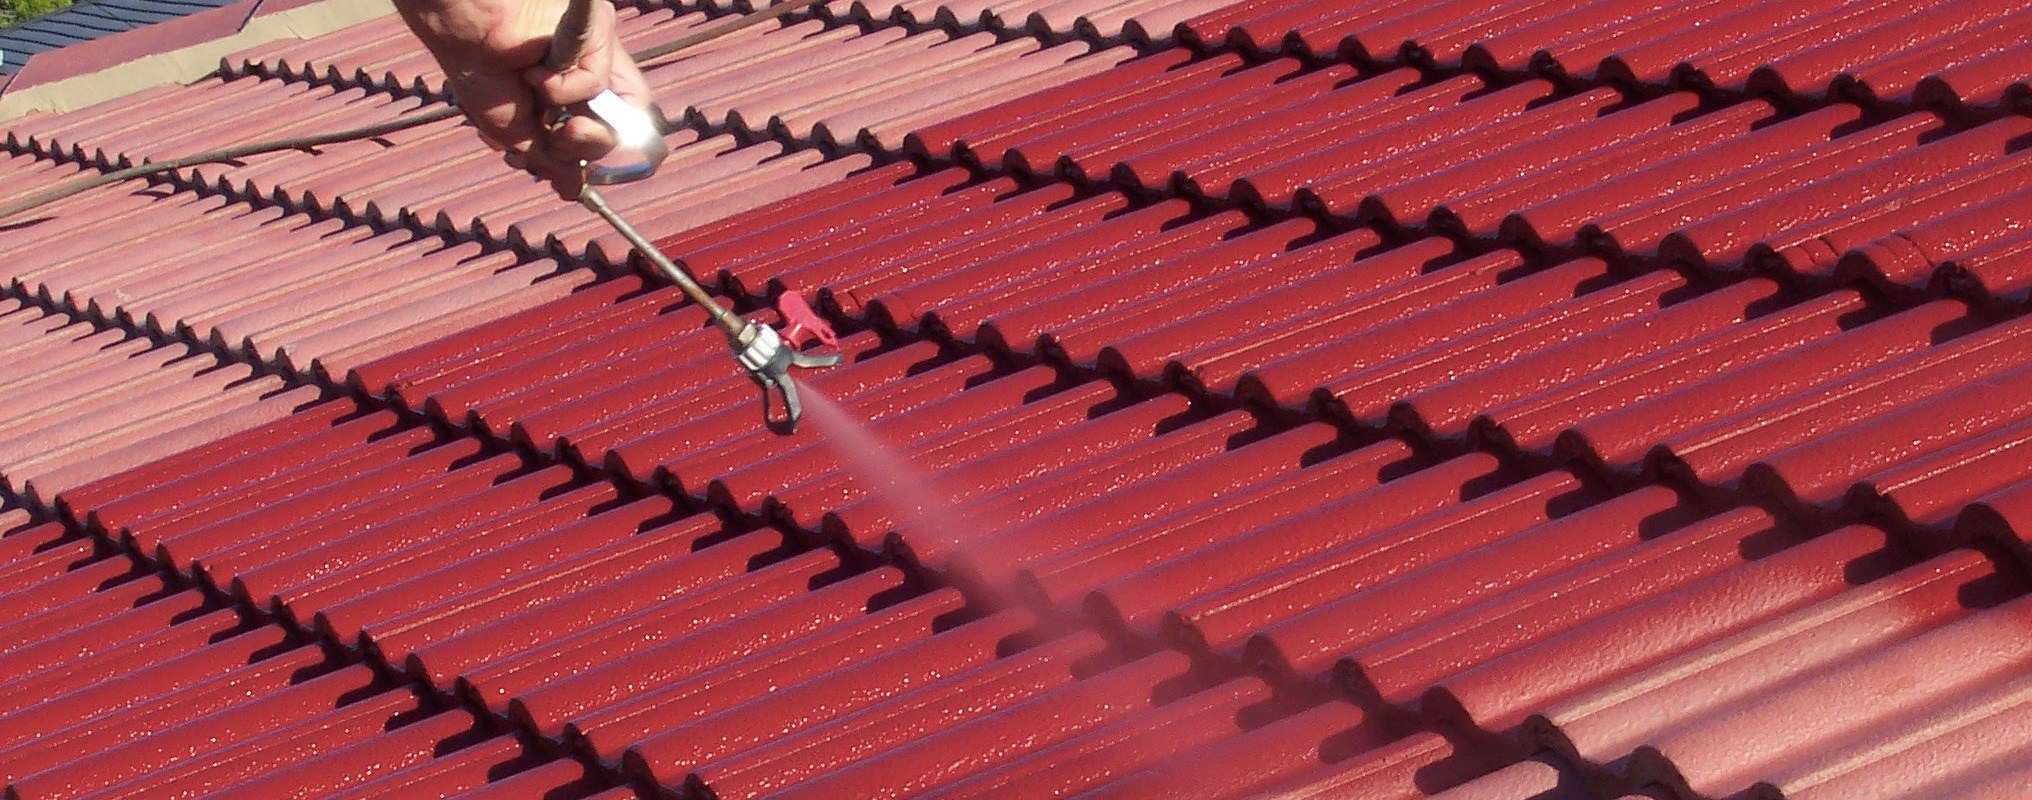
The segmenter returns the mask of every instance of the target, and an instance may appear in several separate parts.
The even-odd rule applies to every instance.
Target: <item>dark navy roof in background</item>
[[[235,0],[94,0],[80,3],[37,19],[0,31],[0,75],[12,74],[22,68],[28,56],[226,5]]]

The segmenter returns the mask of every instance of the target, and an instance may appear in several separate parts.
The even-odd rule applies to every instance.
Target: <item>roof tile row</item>
[[[646,70],[653,92],[684,125],[836,150],[896,148],[905,133],[921,125],[1102,70],[1134,55],[1132,47],[1103,47],[1077,40],[1051,46],[1030,35],[1007,38],[983,31],[910,28],[899,23],[869,22],[869,29],[808,18],[779,27],[754,27],[695,47]],[[333,53],[322,39],[230,55],[222,68],[228,77],[250,75],[438,99],[445,97],[443,78],[391,16],[332,36],[341,46],[366,41]],[[681,14],[654,8],[623,13],[623,41],[660,41],[709,26],[717,17],[699,12]],[[816,84],[803,79],[813,67],[841,69],[844,79]],[[1146,11],[1181,18],[1196,7],[1165,2]],[[402,59],[357,62],[356,52],[372,53],[402,51]]]
[[[242,165],[198,166],[181,175],[173,185],[182,195],[216,193],[238,208],[270,206],[300,225],[323,215],[377,230],[400,229],[426,235],[441,234],[485,244],[603,264],[620,259],[626,244],[588,210],[558,201],[553,193],[501,164],[498,157],[472,144],[470,133],[450,121],[387,136],[386,142],[353,142],[322,149],[319,154],[284,152],[249,158]],[[815,151],[787,153],[785,146],[771,142],[742,146],[727,134],[709,136],[683,129],[666,137],[673,150],[667,168],[652,180],[617,188],[612,199],[644,223],[670,229],[724,217],[837,179],[869,162],[864,155],[829,161]],[[337,120],[367,122],[414,108],[418,101],[387,98],[356,89],[337,90],[305,84],[243,80],[208,85],[195,92],[224,105],[192,104],[190,96],[168,93],[97,122],[120,131],[75,128],[80,141],[104,143],[99,155],[85,154],[95,164],[118,165],[116,154],[154,148],[136,143],[160,140],[150,126],[128,127],[134,113],[203,133],[175,151],[200,150],[237,141],[238,136],[209,122],[241,103],[264,104],[282,124],[271,133],[312,131]],[[43,218],[59,219],[106,205],[105,198],[126,193],[116,186],[81,194],[42,210]],[[44,141],[39,153],[77,152],[58,133]]]
[[[856,48],[877,47],[900,37],[925,44],[987,32],[1002,40],[1029,38],[1053,44],[1082,40],[1099,49],[1127,43],[1140,51],[1161,48],[1179,23],[1232,0],[1155,0],[1007,3],[918,2],[881,6],[842,2],[818,6],[815,12],[795,12],[786,32],[752,31],[694,49],[680,60],[698,74],[682,77],[680,83],[658,82],[658,95],[691,99],[689,93],[766,80],[751,71],[780,71],[819,56],[836,65],[853,52],[837,50],[836,40],[857,40]],[[275,42],[223,57],[220,68],[230,77],[254,75],[351,87],[366,86],[393,93],[442,98],[445,94],[443,74],[413,43],[398,18],[390,15],[315,40]],[[706,2],[686,4],[625,4],[621,9],[621,38],[634,48],[667,40],[675,35],[701,28],[723,17],[755,11],[755,4]],[[851,27],[902,29],[862,42]],[[773,40],[791,34],[808,41],[786,46]],[[872,71],[856,71],[855,81],[876,78]],[[753,60],[762,50],[773,54],[768,62]],[[916,34],[941,32],[945,37],[921,38]],[[715,78],[708,87],[698,80],[708,75]],[[1024,79],[1038,86],[1044,85],[1038,76]],[[815,31],[830,31],[813,39]]]
[[[2023,208],[2021,183],[2002,179],[2022,169],[2027,120],[2015,116],[1961,131],[1924,112],[1870,126],[1861,108],[1840,104],[1789,117],[1759,99],[1702,111],[1690,92],[1633,103],[1602,87],[1563,97],[1548,81],[1528,81],[1500,89],[1466,75],[1421,87],[1409,69],[1358,80],[1338,66],[1310,72],[1287,60],[1245,68],[1230,56],[1190,64],[1158,56],[1038,94],[1016,105],[961,117],[913,135],[906,149],[925,158],[948,159],[1033,182],[1060,178],[1096,188],[1116,187],[1145,196],[1171,196],[1508,243],[1539,250],[1661,257],[1719,270],[1747,258],[1746,244],[1764,242],[1763,264],[1800,280],[1826,280],[1840,267],[1891,285],[1924,285],[1951,255],[1986,264],[2018,254],[2009,223]],[[1912,204],[1919,216],[1941,218],[1937,230],[1899,230]],[[1918,235],[1916,246],[1865,241],[1896,234]],[[1629,146],[1660,154],[1646,161],[1615,158]],[[2008,246],[1985,249],[1999,234],[2012,240]]]
[[[10,251],[36,254],[34,263],[12,272],[12,292],[55,308],[70,309],[87,320],[170,342],[183,342],[285,369],[343,368],[453,333],[473,324],[562,296],[591,276],[560,274],[558,265],[472,244],[453,245],[400,232],[380,233],[336,219],[311,220],[278,207],[254,208],[221,197],[112,188],[82,195],[49,212],[63,222],[21,226],[5,234]],[[102,235],[118,230],[123,244],[108,248]]]
[[[1055,42],[1079,39],[1099,45],[1127,44],[1146,50],[1169,44],[1178,25],[1201,14],[1229,4],[1232,0],[1041,0],[1018,2],[985,2],[981,0],[835,0],[819,7],[821,14],[831,20],[869,24],[897,24],[916,29],[940,29],[961,32],[984,30],[1007,36],[1024,35]],[[727,5],[743,8],[753,5],[744,1]]]
[[[1450,70],[1471,70],[1512,78],[1537,75],[1565,83],[1611,82],[1727,95],[1762,94],[1791,103],[1821,103],[1837,97],[1877,108],[1908,108],[1919,104],[1956,112],[1994,113],[2005,104],[2032,104],[2032,90],[2024,64],[2012,55],[2032,24],[2024,3],[1978,1],[1941,3],[1822,0],[1806,3],[1710,0],[1688,4],[1607,1],[1556,3],[1521,0],[1488,7],[1462,3],[1394,2],[1353,7],[1342,0],[1254,0],[1209,13],[1180,26],[1179,40],[1205,51],[1233,47],[1260,59],[1284,54],[1312,60],[1342,60],[1376,68],[1406,64]]]

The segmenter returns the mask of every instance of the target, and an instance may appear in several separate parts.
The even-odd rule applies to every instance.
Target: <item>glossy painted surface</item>
[[[1838,95],[1889,108],[1924,103],[1943,108],[1994,111],[2002,107],[2007,86],[2024,86],[2025,69],[2003,67],[1997,56],[2010,40],[2023,41],[2026,6],[2013,2],[1913,3],[1821,1],[1802,3],[1708,0],[1693,3],[1629,2],[1544,3],[1533,0],[1477,6],[1464,3],[1391,2],[1353,6],[1339,0],[1292,2],[1241,2],[1184,23],[1179,38],[1193,47],[1351,61],[1382,66],[1402,64],[1472,70],[1507,76],[1538,75],[1558,80],[1604,80],[1736,93],[1769,94],[1812,102]]]
[[[180,357],[219,360],[235,380],[272,359],[350,395],[282,410],[241,435],[181,440],[94,474],[65,462],[0,518],[0,761],[20,795],[631,796],[1213,796],[1526,798],[1915,797],[2006,792],[2022,777],[2032,460],[2025,458],[2025,121],[1984,100],[1898,101],[1957,73],[1882,22],[1921,13],[1980,54],[2014,14],[1977,4],[1480,6],[1394,3],[1364,8],[1257,0],[1183,26],[1181,39],[1235,47],[1199,58],[1175,48],[1112,67],[1180,5],[853,4],[715,45],[683,92],[691,186],[795,195],[738,205],[706,190],[643,188],[661,243],[759,320],[775,291],[797,289],[841,329],[846,363],[811,379],[953,500],[950,513],[895,507],[814,430],[769,434],[699,313],[633,277],[524,277],[616,253],[531,195],[449,180],[451,161],[304,169],[298,154],[233,167],[228,194],[118,195],[66,207],[102,235],[171,203],[187,222],[137,234],[217,281],[282,298],[272,268],[327,274],[316,327],[254,299],[194,288],[54,234],[35,239],[62,262],[22,270],[5,343],[37,361],[95,346],[126,360],[7,377],[106,411],[89,378],[103,370],[178,408],[219,394],[198,378],[156,378]],[[247,55],[253,75],[203,88],[306,109],[430,102],[424,61],[378,51],[387,23],[342,33],[332,50]],[[380,308],[365,276],[410,257],[451,259],[520,287],[463,321]],[[54,176],[47,154],[148,135],[99,120],[62,122],[5,174]],[[1,403],[25,460],[62,448],[61,412]],[[415,339],[375,353],[352,307],[410,322]],[[1577,61],[1547,47],[1643,75],[1643,88],[1570,83]],[[799,73],[834,57],[867,67],[833,95]],[[885,132],[874,109],[876,75],[913,94]],[[843,123],[860,145],[924,160],[883,164],[839,151]],[[459,296],[456,269],[419,272],[404,286]],[[272,205],[246,206],[245,185],[293,188]],[[1719,20],[1708,40],[1671,33],[1682,19]],[[938,80],[974,74],[1008,78],[974,93]],[[704,21],[652,11],[631,32]],[[402,239],[363,265],[331,253]],[[771,175],[786,162],[823,178],[790,187]],[[450,149],[455,130],[394,143]]]

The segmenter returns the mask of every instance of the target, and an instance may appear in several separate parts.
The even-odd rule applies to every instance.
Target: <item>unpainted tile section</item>
[[[1179,23],[1226,5],[1234,0],[1132,0],[1125,2],[994,4],[935,2],[877,4],[836,2],[789,14],[796,32],[850,28],[896,28],[914,34],[941,32],[953,40],[987,32],[998,40],[1031,39],[1049,46],[1081,41],[1097,52],[1123,43],[1144,51],[1166,46]],[[443,74],[409,37],[397,17],[390,15],[317,39],[271,43],[223,57],[220,68],[230,76],[254,75],[346,86],[366,86],[389,92],[441,98],[445,95]],[[708,2],[696,3],[621,3],[621,33],[624,43],[637,50],[758,9],[752,2]],[[749,70],[792,64],[796,58],[824,55],[829,42],[855,37],[844,32],[821,41],[789,46],[748,38],[762,32],[754,30],[699,48],[685,58],[696,69],[700,60],[715,62],[716,87],[747,80],[750,90],[762,84]],[[667,95],[671,74],[659,88],[659,96]],[[1021,78],[1041,87],[1042,75]],[[773,59],[768,65],[752,60],[760,54]]]
[[[1134,55],[1132,47],[1026,35],[1007,37],[983,30],[908,27],[897,23],[857,23],[794,17],[788,24],[747,29],[657,61],[645,70],[653,91],[674,124],[836,150],[870,145],[893,149],[915,127],[1105,69]],[[447,93],[431,59],[391,16],[324,37],[227,57],[223,69],[228,77],[252,76],[443,100]],[[683,36],[725,21],[717,13],[636,7],[623,12],[623,41],[640,47]],[[815,67],[835,71],[833,80],[815,82],[807,79]],[[1173,12],[1173,20],[1204,9],[1205,1]]]
[[[60,492],[217,438],[228,436],[286,416],[319,398],[318,389],[296,387],[244,364],[225,362],[202,350],[177,343],[161,343],[50,310],[39,304],[17,298],[0,300],[0,489],[0,493],[34,504],[47,503]]]
[[[1005,36],[1026,35],[1050,41],[1080,39],[1100,44],[1126,43],[1147,49],[1170,44],[1179,24],[1232,3],[1234,0],[1090,0],[1086,2],[998,2],[926,0],[835,0],[819,7],[828,19],[868,24],[898,24],[914,28],[936,28],[964,32],[986,30]],[[753,4],[743,0],[732,5],[745,9]]]
[[[567,264],[614,268],[627,254],[624,241],[584,207],[562,201],[527,175],[511,170],[460,125],[447,121],[371,140],[332,145],[314,154],[290,151],[248,158],[238,164],[191,167],[168,184],[176,194],[163,202],[189,203],[199,195],[213,195],[245,212],[264,209],[302,227],[324,216],[367,228],[475,242],[489,249],[514,249],[527,256],[560,256]],[[225,82],[215,80],[92,120],[74,120],[103,126],[64,132],[79,139],[39,138],[17,158],[71,160],[106,169],[160,151],[195,152],[269,133],[287,135],[392,118],[426,102],[356,89],[249,79]],[[865,155],[830,160],[816,151],[791,152],[773,141],[743,145],[732,136],[681,129],[666,137],[673,151],[656,178],[614,189],[611,200],[641,224],[680,230],[832,182],[871,163]],[[109,207],[105,198],[123,193],[121,187],[106,187],[39,210],[47,229],[155,211],[157,203]],[[254,134],[221,122],[246,104],[268,108],[277,123]],[[164,145],[158,132],[163,124],[198,132],[186,143]],[[212,101],[194,104],[191,93]]]
[[[47,307],[66,309],[97,326],[212,350],[280,370],[345,369],[565,295],[592,279],[586,272],[562,273],[556,261],[523,257],[474,243],[453,244],[396,230],[383,233],[338,218],[312,219],[275,206],[252,208],[224,197],[179,193],[168,195],[116,186],[88,192],[45,211],[46,217],[0,232],[0,246],[22,260],[9,276],[11,293]]]

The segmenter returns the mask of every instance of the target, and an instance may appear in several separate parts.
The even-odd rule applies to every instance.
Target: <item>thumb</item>
[[[539,100],[549,106],[558,107],[586,101],[608,88],[608,80],[616,54],[617,42],[616,36],[617,14],[612,4],[606,0],[590,0],[588,20],[583,33],[575,44],[576,59],[561,70],[553,70],[545,63],[524,70],[523,79],[532,86]]]

